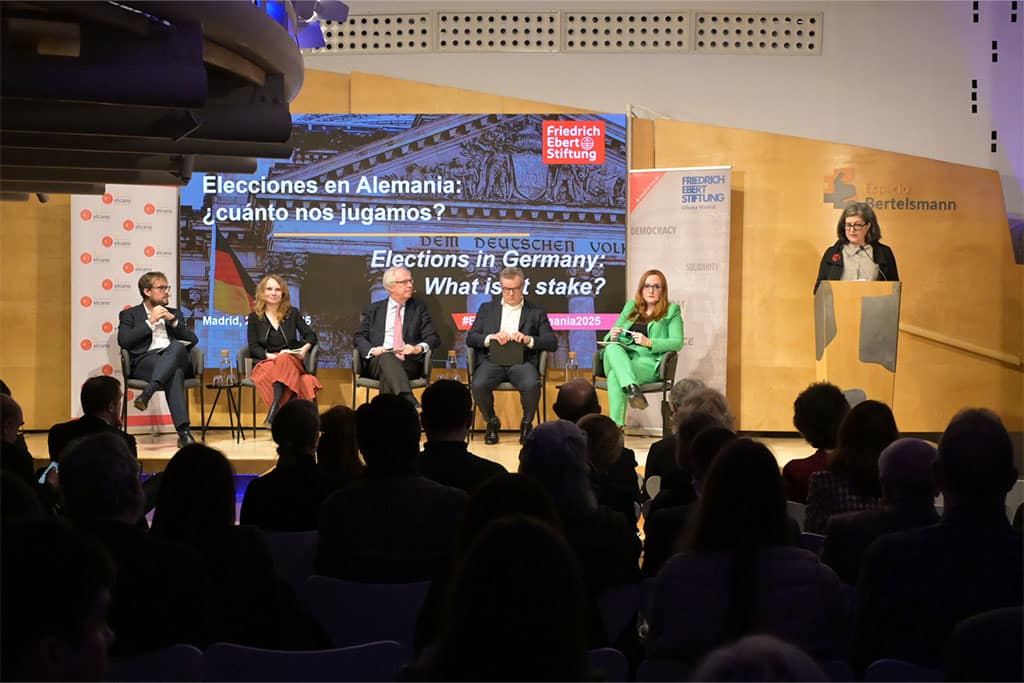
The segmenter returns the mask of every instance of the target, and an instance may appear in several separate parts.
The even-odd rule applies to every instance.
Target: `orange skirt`
[[[274,382],[281,382],[290,391],[286,391],[281,400],[281,406],[293,396],[303,399],[310,400],[315,398],[316,392],[322,389],[322,385],[315,376],[306,372],[302,362],[298,357],[291,354],[282,353],[274,358],[261,361],[253,368],[250,378],[254,383],[265,405],[271,406],[274,396]]]

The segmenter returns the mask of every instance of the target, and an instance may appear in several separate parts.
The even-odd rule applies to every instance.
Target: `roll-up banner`
[[[713,388],[725,392],[728,326],[730,220],[731,200],[731,166],[638,170],[630,171],[630,208],[627,244],[627,296],[634,296],[641,274],[650,269],[660,269],[666,276],[670,300],[680,305],[684,324],[684,343],[679,355],[676,378],[697,377]],[[652,401],[644,413],[627,410],[627,424],[632,432],[649,433],[660,432],[659,401]]]

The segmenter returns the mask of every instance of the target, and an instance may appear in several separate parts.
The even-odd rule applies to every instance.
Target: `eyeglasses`
[[[164,285],[162,286],[156,286],[150,287],[150,289],[155,290],[161,291],[161,292],[165,291],[169,291],[172,287],[169,285]]]
[[[870,224],[866,223],[848,223],[844,225],[847,231],[859,231],[865,229]]]
[[[394,284],[399,285],[411,285],[414,283],[414,279],[410,278],[408,279],[394,281]]]
[[[523,286],[521,285],[517,287],[502,287],[502,292],[511,294],[516,292],[522,290]]]
[[[647,289],[659,291],[664,287],[659,283],[652,284],[643,284],[641,289]]]

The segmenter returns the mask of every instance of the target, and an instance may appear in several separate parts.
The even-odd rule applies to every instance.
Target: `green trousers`
[[[615,344],[605,347],[602,356],[603,366],[607,377],[610,413],[611,418],[619,427],[625,424],[626,409],[628,396],[625,389],[631,384],[643,384],[659,380],[658,367],[661,355],[654,354],[646,347],[633,346],[629,348]]]

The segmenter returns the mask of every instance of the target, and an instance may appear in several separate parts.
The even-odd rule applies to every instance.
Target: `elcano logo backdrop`
[[[180,306],[174,296],[177,273],[178,188],[107,184],[104,196],[73,195],[71,201],[71,294],[72,298],[71,331],[71,415],[81,416],[79,389],[86,379],[99,374],[112,375],[123,381],[117,337],[118,316],[121,310],[139,304],[141,300],[137,287],[138,278],[147,271],[164,271],[172,287],[172,306]],[[129,403],[134,396],[129,391],[128,427],[148,427],[155,431],[164,426],[171,427],[171,419],[162,393],[157,393],[145,414],[140,413]]]
[[[730,214],[731,204],[731,167],[707,167],[663,170],[636,170],[630,172],[630,219],[628,243],[629,258],[627,296],[633,296],[641,274],[649,269],[659,269],[666,275],[670,300],[680,305],[684,326],[684,345],[679,355],[676,378],[698,377],[710,386],[725,393],[728,326]],[[653,401],[643,415],[627,410],[627,418],[632,426],[653,429],[661,423],[659,401]]]

